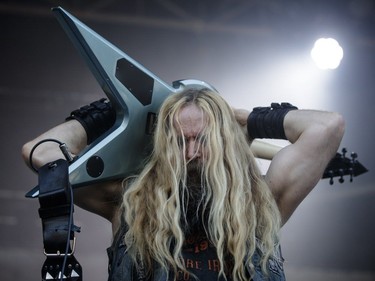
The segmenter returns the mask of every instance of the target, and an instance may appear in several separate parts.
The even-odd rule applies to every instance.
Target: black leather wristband
[[[65,119],[70,120],[74,119],[78,121],[84,128],[86,132],[87,136],[87,144],[90,144],[102,134],[113,126],[116,118],[116,114],[110,103],[107,99],[103,98],[99,100],[94,102],[89,105],[84,106],[76,110],[72,111],[70,116]]]
[[[285,116],[289,111],[299,109],[289,103],[272,103],[270,107],[257,107],[253,109],[248,118],[247,123],[247,128],[250,139],[261,138],[284,139],[287,139],[285,133],[283,124]]]

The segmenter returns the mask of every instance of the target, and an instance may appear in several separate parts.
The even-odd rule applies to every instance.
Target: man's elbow
[[[22,147],[21,154],[23,159],[26,165],[34,170],[39,168],[49,162],[57,159],[61,158],[60,153],[53,145],[57,144],[49,144],[45,143],[40,147],[35,147],[38,142],[38,138],[25,143]]]
[[[32,143],[30,142],[25,143],[22,147],[21,151],[21,155],[26,165],[30,167],[30,161],[29,159],[32,148]]]
[[[344,134],[345,130],[345,120],[343,116],[340,113],[334,112],[331,115],[331,120],[329,123],[332,130],[332,135],[336,138],[338,142],[340,142]]]
[[[326,124],[327,140],[329,143],[328,147],[332,147],[332,155],[334,155],[339,147],[345,131],[345,120],[343,116],[339,113],[335,112],[332,112],[329,119],[327,120]]]

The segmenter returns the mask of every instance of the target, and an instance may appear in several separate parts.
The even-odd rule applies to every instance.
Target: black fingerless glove
[[[287,139],[285,134],[283,122],[286,115],[289,111],[299,109],[289,103],[272,103],[270,107],[257,107],[253,109],[248,118],[247,123],[247,128],[250,139],[261,138],[284,139]]]
[[[74,119],[78,121],[84,128],[86,132],[87,136],[87,144],[91,143],[106,131],[112,127],[116,119],[116,115],[115,111],[112,107],[110,102],[107,99],[103,98],[88,105],[84,106],[76,110],[72,111],[70,116],[65,119],[70,120]]]

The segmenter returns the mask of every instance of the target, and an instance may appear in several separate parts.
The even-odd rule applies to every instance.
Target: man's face
[[[205,197],[204,184],[202,184],[202,169],[205,156],[202,140],[202,135],[206,126],[206,119],[204,114],[201,109],[194,104],[189,104],[179,112],[178,118],[175,122],[176,129],[180,133],[179,137],[185,141],[185,151],[182,151],[183,154],[187,163],[187,187],[186,194],[180,199],[184,198],[183,202],[186,212],[186,218],[181,221],[184,230],[188,232],[197,228],[202,228],[203,224],[202,220],[203,210],[203,202]],[[180,149],[183,149],[182,144]]]
[[[178,120],[179,121],[175,120],[175,125],[178,132],[181,132],[179,137],[185,141],[185,151],[183,151],[184,156],[187,162],[195,160],[198,161],[202,161],[202,154],[203,150],[202,143],[202,134],[206,125],[206,119],[204,114],[200,108],[194,104],[190,104],[181,109],[178,115]]]

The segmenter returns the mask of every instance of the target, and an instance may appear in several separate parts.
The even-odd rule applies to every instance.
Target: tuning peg
[[[333,185],[334,182],[333,177],[334,177],[333,172],[334,171],[330,170],[328,172],[328,176],[330,179],[329,183],[331,184],[329,185]]]
[[[342,148],[342,157],[345,158],[346,157],[347,149],[346,148]]]
[[[354,181],[353,180],[353,172],[354,174],[353,168],[349,168],[348,172],[349,171],[350,178],[350,182]]]
[[[339,173],[340,177],[339,182],[342,183],[344,182],[344,178],[342,177],[344,177],[344,173],[343,169],[339,169]]]
[[[352,161],[354,162],[358,156],[357,153],[353,152],[351,154]]]

